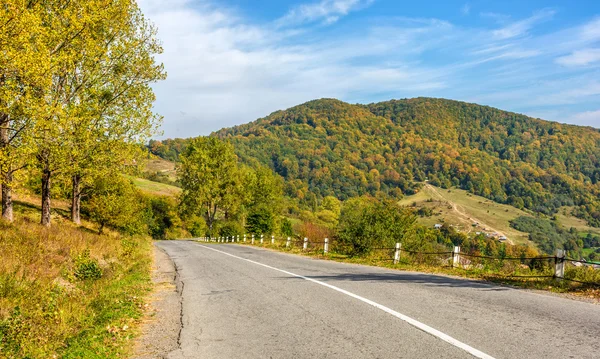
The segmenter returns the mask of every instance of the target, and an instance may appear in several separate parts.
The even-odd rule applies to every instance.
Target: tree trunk
[[[13,214],[12,189],[10,185],[12,181],[13,177],[11,172],[4,174],[3,173],[2,196],[2,218],[9,222],[13,222],[14,219]]]
[[[1,175],[2,194],[1,198],[2,218],[7,221],[12,222],[14,218],[13,217],[12,187],[13,174],[10,168],[3,168],[4,171]],[[9,147],[9,123],[10,119],[7,114],[2,113],[0,116],[0,151]]]
[[[51,223],[50,211],[51,207],[50,199],[51,177],[51,172],[46,166],[42,172],[42,201],[41,220],[41,224],[45,226],[49,227]]]
[[[76,224],[80,225],[81,223],[80,213],[81,195],[81,191],[80,187],[81,183],[81,176],[77,175],[73,175],[72,180],[72,204],[71,211],[72,221]]]

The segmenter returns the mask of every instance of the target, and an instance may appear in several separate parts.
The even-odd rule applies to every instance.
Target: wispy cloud
[[[577,111],[594,110],[593,104],[600,102],[600,85],[576,66],[558,65],[559,60],[593,48],[600,22],[597,18],[570,28],[540,33],[533,28],[553,16],[554,12],[543,10],[524,20],[498,20],[506,30],[503,36],[497,36],[497,23],[487,27],[468,27],[433,18],[379,17],[377,21],[363,22],[360,28],[340,23],[333,25],[350,31],[325,31],[321,25],[371,5],[372,1],[324,1],[295,6],[278,20],[288,18],[287,27],[272,22],[258,23],[244,17],[243,11],[199,0],[139,0],[147,16],[156,23],[166,52],[158,58],[165,63],[169,78],[155,87],[157,95],[156,110],[165,116],[165,136],[186,136],[209,133],[220,128],[250,121],[274,111],[320,97],[333,97],[352,102],[370,102],[395,98],[422,96],[444,97],[477,102],[515,111],[553,116],[552,120],[563,120]],[[588,107],[570,108],[583,103]]]
[[[314,22],[321,22],[324,24],[331,24],[337,21],[342,17],[348,15],[350,12],[365,8],[372,4],[374,0],[322,0],[319,2],[299,5],[294,7],[285,15],[277,21],[278,26],[296,25]]]
[[[567,118],[566,122],[574,124],[582,125],[586,126],[599,127],[600,121],[600,109],[595,111],[588,111],[577,113]]]
[[[461,13],[464,15],[469,15],[471,10],[471,5],[469,3],[465,3],[462,7],[461,9]]]
[[[560,57],[556,59],[557,63],[564,66],[585,66],[596,62],[600,62],[600,49],[585,49],[576,51],[569,55]]]
[[[546,9],[537,12],[530,17],[523,20],[517,21],[510,24],[500,29],[493,31],[494,38],[502,39],[508,39],[518,37],[524,35],[536,24],[550,19],[555,15],[555,11]]]

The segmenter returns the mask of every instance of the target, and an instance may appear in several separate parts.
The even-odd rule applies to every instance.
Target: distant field
[[[568,228],[574,227],[581,233],[585,234],[590,233],[596,234],[600,234],[600,228],[596,228],[588,226],[586,222],[569,214],[571,214],[572,207],[563,207],[556,216],[558,221],[563,227]]]
[[[460,189],[444,189],[426,184],[419,193],[405,198],[400,201],[400,205],[411,206],[416,203],[417,207],[430,207],[435,214],[431,217],[420,218],[420,222],[425,225],[432,226],[437,223],[445,223],[454,225],[460,230],[467,233],[476,232],[498,233],[500,235],[504,235],[516,244],[530,243],[528,239],[528,234],[511,228],[509,221],[520,216],[528,216],[528,213],[511,206],[496,203],[483,197],[477,196]],[[477,227],[472,225],[478,223]]]
[[[162,196],[167,196],[174,197],[178,195],[182,190],[178,187],[161,183],[139,178],[129,177],[139,189],[144,192],[155,195]]]
[[[171,181],[176,181],[176,167],[175,163],[163,159],[156,157],[158,158],[149,159],[146,165],[145,171],[150,173],[159,172],[166,174]]]

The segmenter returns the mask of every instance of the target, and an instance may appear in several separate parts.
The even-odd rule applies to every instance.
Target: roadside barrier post
[[[237,235],[237,241],[239,244],[240,240],[240,235]]]
[[[329,243],[328,242],[328,238],[325,238],[324,241],[324,252],[325,254],[328,253],[328,247]]]
[[[565,256],[565,250],[563,249],[557,249],[555,260],[555,272],[554,277],[557,279],[561,280],[564,278],[565,260],[564,262]]]
[[[307,250],[308,242],[308,238],[305,237],[304,240],[303,246],[303,250],[305,251]]]
[[[460,259],[460,247],[458,246],[454,246],[453,255],[453,267],[457,267],[459,265]]]
[[[271,239],[271,244],[274,244],[275,242],[275,238],[272,234]]]
[[[254,234],[252,234],[251,237],[251,244],[254,244]]]
[[[397,242],[395,246],[394,260],[393,262],[394,264],[398,264],[400,257],[400,253],[401,243]]]
[[[260,239],[260,244],[263,244],[264,235],[262,233]]]
[[[289,237],[287,237],[286,247],[287,249],[290,245],[291,238]]]
[[[244,234],[243,239],[244,244],[246,241],[246,234]]]

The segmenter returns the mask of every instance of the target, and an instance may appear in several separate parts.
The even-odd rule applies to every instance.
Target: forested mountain
[[[331,194],[344,199],[368,193],[375,195],[385,194],[397,197],[417,191],[421,182],[427,179],[433,184],[444,187],[456,186],[499,202],[552,215],[560,206],[574,206],[574,214],[600,227],[600,131],[596,129],[549,122],[484,106],[442,99],[417,98],[364,105],[353,105],[331,99],[316,100],[283,111],[279,111],[251,123],[221,130],[213,134],[232,142],[240,159],[247,163],[258,162],[269,166],[286,179],[287,194],[308,201]]]

